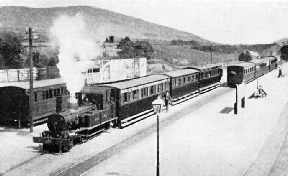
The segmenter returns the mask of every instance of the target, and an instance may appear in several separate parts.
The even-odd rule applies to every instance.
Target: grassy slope
[[[159,64],[159,62],[163,63],[164,65],[168,65],[171,67],[176,68],[176,65],[201,65],[209,63],[211,63],[211,53],[208,53],[196,50],[181,46],[156,45],[152,45],[155,51],[155,59],[149,63],[153,64]],[[214,63],[218,63],[229,62],[237,60],[238,56],[237,54],[231,54],[229,55],[225,54],[213,53],[212,56],[212,62]]]

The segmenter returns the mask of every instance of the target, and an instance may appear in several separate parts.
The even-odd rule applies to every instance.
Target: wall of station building
[[[146,76],[147,74],[147,59],[145,58],[131,58],[127,59],[121,59],[101,60],[95,61],[95,66],[92,68],[87,70],[85,74],[85,79],[86,84],[91,84],[100,83],[111,82],[121,80],[130,79],[138,77]]]

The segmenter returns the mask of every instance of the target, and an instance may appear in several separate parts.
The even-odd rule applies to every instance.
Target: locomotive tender
[[[247,83],[252,81],[273,70],[276,69],[279,63],[276,57],[268,57],[261,59],[253,60],[249,62],[243,62],[229,66],[227,68],[227,83],[229,87],[236,87],[237,84]]]

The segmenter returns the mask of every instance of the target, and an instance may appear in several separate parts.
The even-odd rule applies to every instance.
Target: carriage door
[[[62,111],[62,96],[60,95],[59,94],[56,98],[56,113],[58,113]]]
[[[116,108],[120,105],[116,102],[120,102],[118,101],[117,100],[116,93],[116,89],[111,89],[111,95],[110,93],[111,103],[111,112],[113,119],[116,115]]]

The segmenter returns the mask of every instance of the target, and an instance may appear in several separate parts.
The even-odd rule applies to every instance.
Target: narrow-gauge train
[[[257,78],[260,77],[268,72],[272,71],[272,70],[276,69],[279,63],[276,57],[266,57],[266,58],[255,60],[253,60],[249,62],[243,62],[229,66],[227,68],[227,83],[229,87],[236,87],[237,84],[247,83],[252,81]]]
[[[169,72],[157,75],[150,75],[138,78],[108,83],[85,85],[82,90],[76,94],[78,110],[70,110],[49,116],[47,124],[50,131],[43,131],[40,137],[34,137],[33,141],[37,143],[43,143],[43,149],[51,151],[56,150],[67,151],[75,144],[88,139],[92,136],[110,125],[123,127],[134,123],[153,114],[152,107],[152,101],[156,99],[158,95],[165,95],[166,92],[169,92],[174,103],[181,101],[200,94],[210,89],[217,87],[222,76],[222,69],[221,65],[210,65],[203,67],[188,67],[184,69]]]

